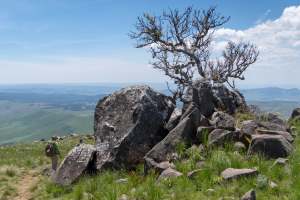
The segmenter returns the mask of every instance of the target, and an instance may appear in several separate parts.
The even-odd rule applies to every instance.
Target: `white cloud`
[[[260,51],[260,56],[258,62],[253,65],[246,75],[246,80],[241,85],[275,85],[279,86],[286,85],[300,86],[299,78],[300,72],[300,6],[292,6],[285,9],[282,14],[278,19],[266,21],[245,30],[237,30],[224,28],[217,30],[215,35],[216,41],[213,45],[215,50],[219,50],[223,48],[228,40],[239,41],[249,41],[255,43],[258,47]]]

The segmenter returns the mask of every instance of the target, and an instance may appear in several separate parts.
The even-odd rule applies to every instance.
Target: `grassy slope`
[[[202,170],[192,181],[184,176],[174,179],[157,183],[155,174],[150,175],[146,177],[142,177],[142,167],[133,172],[117,171],[119,172],[106,171],[96,176],[82,178],[72,186],[68,187],[60,187],[55,185],[45,176],[40,176],[40,181],[37,187],[33,188],[34,199],[39,199],[43,200],[52,199],[86,199],[115,200],[123,194],[129,195],[130,199],[147,200],[176,199],[184,200],[197,199],[220,199],[222,196],[225,199],[239,199],[244,193],[253,188],[257,191],[258,199],[263,200],[295,200],[300,199],[300,138],[297,137],[294,144],[296,148],[292,155],[289,158],[289,163],[286,167],[279,166],[271,167],[275,160],[267,160],[258,156],[254,156],[249,158],[243,153],[238,153],[233,151],[230,145],[223,149],[211,149],[207,154],[202,154],[197,151],[190,149],[178,148],[179,153],[187,157],[184,162],[175,163],[178,170],[185,174],[191,170],[196,169],[196,162],[201,159],[205,159],[205,164],[202,168]],[[14,188],[21,175],[32,169],[41,172],[44,167],[49,166],[49,161],[43,154],[44,143],[39,142],[31,144],[20,144],[15,146],[5,147],[0,147],[0,200],[11,199],[15,194]],[[247,167],[251,168],[257,167],[260,173],[259,177],[246,178],[228,182],[221,181],[220,172],[229,167],[236,167],[234,168]],[[71,138],[60,143],[59,145],[64,155],[76,144],[79,138]],[[269,187],[268,182],[270,180],[278,184],[278,187],[273,189]],[[115,181],[120,178],[128,178],[128,183],[116,183]],[[300,123],[296,123],[297,131],[300,132]],[[14,166],[9,168],[12,172],[5,170],[9,166]],[[207,190],[214,189],[214,191]]]
[[[28,104],[8,102],[4,101],[0,101],[0,145],[6,143],[10,143],[22,141],[31,141],[40,139],[44,138],[48,138],[53,135],[63,135],[74,132],[81,133],[91,133],[92,121],[92,112],[86,111],[68,111],[61,109],[42,109],[36,106]]]

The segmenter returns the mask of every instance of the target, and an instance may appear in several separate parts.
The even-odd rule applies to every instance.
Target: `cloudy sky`
[[[91,0],[46,0],[42,1],[28,0],[0,0],[0,84],[33,83],[84,83],[107,82],[164,82],[165,78],[158,72],[153,69],[148,65],[150,57],[145,50],[134,48],[134,42],[128,38],[128,33],[132,29],[137,17],[144,12],[159,14],[163,9],[174,8],[181,9],[191,5],[198,8],[207,8],[211,5],[217,5],[219,12],[226,16],[231,16],[231,20],[222,28],[216,31],[215,38],[213,45],[215,49],[222,49],[226,40],[244,40],[251,41],[259,47],[261,53],[258,62],[247,71],[245,81],[239,83],[239,87],[263,87],[268,86],[291,87],[300,87],[300,0],[257,0],[247,1],[233,0],[229,1],[193,0]]]

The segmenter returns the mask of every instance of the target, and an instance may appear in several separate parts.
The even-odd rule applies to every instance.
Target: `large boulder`
[[[285,132],[288,130],[286,125],[284,124],[278,124],[271,122],[267,121],[251,120],[246,120],[241,123],[241,132],[246,135],[250,137],[252,136],[250,135],[254,135],[258,132],[255,131],[258,129],[270,130],[275,131],[281,131]]]
[[[151,148],[165,137],[168,131],[164,127],[168,120],[175,106],[169,97],[155,91],[147,86],[131,86],[116,92],[100,100],[96,107],[94,127],[97,152],[97,169],[100,170],[104,168],[123,168],[130,169],[135,167],[138,163],[142,162],[145,155]]]
[[[59,167],[55,173],[53,177],[53,181],[58,184],[61,185],[68,185],[72,183],[77,180],[80,176],[86,172],[92,172],[96,170],[95,161],[95,155],[96,151],[94,146],[93,145],[85,144],[80,144],[72,149],[64,159]]]
[[[197,127],[201,126],[200,121],[201,116],[198,109],[195,105],[191,104],[187,111],[182,115],[183,119],[181,119],[178,125],[161,141],[157,144],[146,154],[145,159],[145,173],[150,168],[155,168],[155,165],[164,161],[167,161],[171,159],[176,150],[177,145],[183,142],[189,145],[193,144],[197,141],[196,137]]]
[[[286,157],[292,152],[293,148],[292,146],[284,136],[280,135],[261,134],[259,135],[254,135],[253,134],[252,139],[248,152],[249,154],[258,153],[270,158],[273,158]]]
[[[268,130],[262,129],[257,129],[256,132],[258,134],[263,134],[278,135],[283,135],[281,136],[285,137],[286,140],[291,143],[295,140],[294,139],[290,133],[289,132],[281,131]]]

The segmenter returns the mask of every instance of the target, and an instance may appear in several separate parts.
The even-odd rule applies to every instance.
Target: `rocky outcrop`
[[[182,115],[183,119],[181,119],[179,123],[162,141],[157,144],[146,154],[145,159],[145,166],[146,172],[148,168],[152,167],[158,163],[165,161],[171,160],[172,155],[175,151],[178,144],[182,142],[188,144],[192,144],[196,139],[197,126],[200,126],[200,115],[199,111],[196,106],[191,104],[187,111]]]
[[[153,146],[159,142],[166,136],[167,132],[164,128],[174,108],[174,105],[169,97],[154,91],[154,90],[147,86],[133,86],[125,88],[106,97],[99,101],[96,107],[95,114],[95,121],[94,125],[97,153],[97,169],[100,170],[107,167],[112,168],[124,168],[128,169],[133,168],[139,163],[143,161],[144,156]]]
[[[270,158],[273,158],[286,157],[292,152],[293,148],[292,146],[284,136],[280,135],[260,134],[262,135],[254,135],[252,136],[252,140],[249,149],[249,154],[258,153]]]
[[[215,111],[219,111],[221,110],[226,112],[230,114],[234,114],[238,110],[247,110],[247,106],[244,97],[237,91],[233,91],[228,89],[225,85],[221,84],[216,84],[213,86],[208,82],[202,80],[198,80],[193,83],[193,86],[189,88],[185,96],[186,101],[183,107],[184,110],[193,101],[198,107],[201,113],[206,117],[210,117]]]
[[[96,170],[95,161],[95,147],[92,145],[86,144],[82,144],[73,148],[64,159],[59,167],[55,173],[53,177],[53,181],[58,184],[61,185],[68,185],[72,183],[77,180],[80,176],[86,172],[92,172]]]

